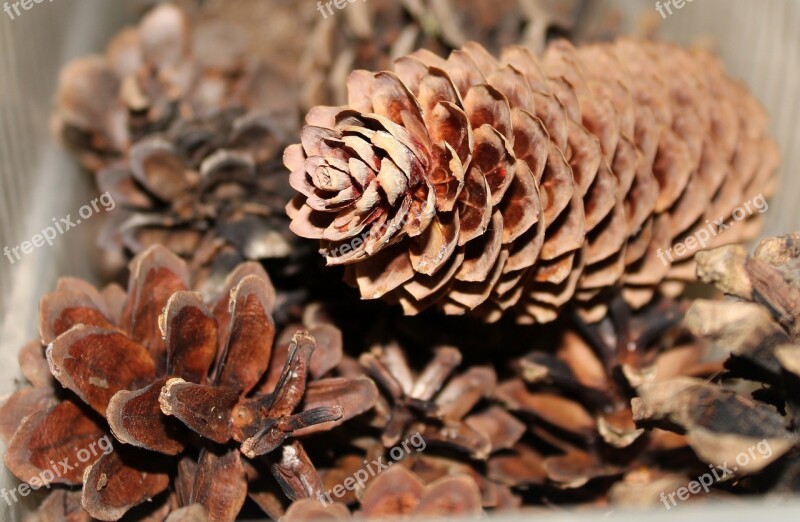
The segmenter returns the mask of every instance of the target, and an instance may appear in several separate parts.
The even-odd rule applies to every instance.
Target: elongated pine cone
[[[563,40],[550,45],[541,60],[525,47],[507,47],[497,61],[476,43],[468,44],[445,59],[423,50],[395,61],[395,72],[354,71],[348,79],[349,103],[344,107],[316,107],[308,113],[300,144],[291,145],[283,155],[294,188],[300,193],[286,209],[299,236],[321,240],[321,252],[329,265],[347,265],[346,277],[366,299],[382,298],[401,304],[408,315],[434,305],[448,314],[471,314],[492,322],[509,310],[521,322],[549,322],[568,302],[577,304],[588,320],[601,318],[610,292],[619,288],[628,304],[640,308],[660,290],[669,296],[681,292],[685,281],[694,279],[693,253],[703,232],[703,248],[751,238],[765,206],[749,202],[770,195],[779,153],[767,134],[765,113],[744,87],[728,78],[717,58],[662,43],[624,39],[611,43],[574,48]]]

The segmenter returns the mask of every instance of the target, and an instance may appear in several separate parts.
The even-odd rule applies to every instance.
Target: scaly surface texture
[[[540,58],[523,46],[506,47],[497,60],[477,44],[468,44],[445,59],[423,50],[397,60],[393,72],[354,71],[348,79],[348,106],[314,108],[309,112],[301,141],[286,150],[284,160],[298,194],[287,209],[297,235],[321,240],[320,251],[329,265],[347,265],[346,276],[365,299],[381,298],[400,303],[409,315],[434,305],[448,314],[471,314],[491,322],[510,312],[522,323],[552,321],[567,303],[576,304],[588,320],[602,318],[611,295],[619,292],[633,308],[649,303],[657,292],[678,295],[686,281],[694,279],[693,249],[668,250],[701,228],[709,229],[709,247],[752,238],[759,225],[759,214],[751,209],[736,226],[720,227],[744,203],[770,194],[779,152],[767,134],[765,113],[743,86],[727,77],[720,62],[710,55],[656,42],[622,39],[613,43],[573,47],[563,40],[552,44]]]

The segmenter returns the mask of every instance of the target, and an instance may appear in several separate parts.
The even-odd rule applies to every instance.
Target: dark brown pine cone
[[[347,102],[346,77],[353,69],[382,70],[389,68],[393,60],[421,48],[441,54],[445,54],[473,40],[498,53],[505,45],[524,44],[538,50],[542,49],[551,31],[559,31],[562,35],[570,32],[585,0],[497,0],[490,2],[478,0],[370,0],[366,2],[349,3],[341,10],[322,6],[316,14],[300,68],[303,84],[302,104],[306,109],[318,105],[343,104]]]
[[[680,305],[665,299],[633,312],[619,298],[612,303],[610,316],[595,324],[582,323],[565,329],[555,350],[537,350],[513,362],[519,376],[498,384],[496,397],[525,421],[531,433],[510,451],[492,458],[488,466],[488,478],[515,488],[553,486],[565,490],[566,502],[604,499],[613,503],[633,503],[626,487],[630,483],[681,478],[685,484],[690,478],[683,464],[677,465],[674,455],[689,453],[682,437],[660,430],[647,433],[635,424],[630,402],[639,386],[653,385],[678,376],[703,376],[714,373],[721,365],[708,360],[706,347],[678,325],[683,317]]]
[[[723,301],[697,300],[687,314],[687,324],[696,334],[704,337],[717,349],[728,355],[724,373],[712,382],[684,378],[644,384],[638,387],[639,398],[633,404],[636,421],[643,426],[661,426],[686,433],[686,439],[699,457],[712,467],[727,463],[728,473],[715,487],[741,493],[752,492],[785,495],[800,492],[800,458],[798,428],[800,424],[800,327],[800,308],[797,297],[800,291],[800,233],[762,240],[751,257],[740,245],[723,247],[697,255],[698,276],[734,298]]]
[[[549,322],[567,303],[577,303],[589,320],[603,317],[610,296],[621,287],[625,301],[637,308],[650,301],[658,290],[674,296],[694,274],[691,247],[671,252],[670,247],[718,218],[727,221],[736,206],[770,194],[778,155],[767,133],[764,111],[742,86],[727,77],[716,58],[663,43],[623,39],[613,43],[574,48],[564,41],[549,46],[541,60],[525,47],[506,47],[498,61],[477,44],[468,44],[445,59],[423,50],[395,61],[395,72],[354,71],[348,81],[348,106],[314,108],[307,117],[300,144],[290,146],[283,155],[294,188],[300,193],[287,208],[296,234],[321,241],[320,251],[329,265],[347,265],[347,278],[366,299],[382,298],[400,303],[409,315],[434,305],[448,314],[471,314],[492,322],[509,311],[521,322]],[[751,237],[761,215],[750,210],[750,220],[715,233],[711,246]]]
[[[369,379],[321,378],[340,362],[342,340],[327,328],[317,351],[317,341],[306,331],[297,331],[289,342],[273,349],[275,293],[264,270],[256,263],[243,264],[230,275],[218,300],[207,306],[201,294],[188,291],[190,275],[186,265],[163,247],[155,246],[133,260],[127,294],[116,285],[99,292],[89,284],[75,279],[61,279],[55,292],[42,298],[40,320],[41,342],[47,346],[45,363],[40,343],[31,343],[23,349],[20,358],[24,373],[32,385],[19,391],[3,404],[3,435],[10,438],[5,464],[20,480],[28,481],[50,466],[50,460],[76,462],[75,452],[102,438],[110,442],[108,450],[51,481],[55,484],[83,487],[79,505],[94,518],[114,521],[139,504],[156,498],[153,509],[164,517],[171,509],[201,503],[210,520],[234,520],[246,499],[251,469],[269,463],[279,485],[292,499],[318,495],[322,483],[296,437],[328,430],[369,409],[377,398],[377,389]],[[62,509],[81,516],[72,493],[65,493]],[[272,463],[246,460],[276,451],[280,456]],[[49,370],[62,387],[56,386],[45,370],[49,362]],[[46,507],[58,510],[58,499]]]
[[[295,261],[302,256],[304,249],[290,232],[283,208],[291,196],[291,191],[275,160],[275,152],[286,139],[267,114],[255,111],[246,113],[239,109],[228,109],[204,118],[177,122],[163,132],[144,137],[132,146],[126,159],[114,163],[96,174],[100,190],[107,193],[119,207],[99,238],[108,266],[120,265],[131,255],[138,254],[154,244],[163,244],[172,252],[188,260],[197,280],[211,278],[210,284],[217,287],[223,283],[225,275],[242,262],[248,260],[279,259],[283,262],[279,276],[299,270]]]
[[[193,27],[185,13],[175,6],[164,4],[150,10],[138,25],[121,31],[108,45],[104,55],[86,57],[73,61],[62,71],[57,92],[53,128],[57,137],[75,153],[83,166],[93,173],[125,156],[130,146],[142,137],[166,129],[175,121],[206,117],[228,107],[242,107],[269,112],[288,132],[296,125],[296,103],[286,95],[293,92],[293,79],[252,54],[253,43],[234,25],[224,20],[205,20]]]

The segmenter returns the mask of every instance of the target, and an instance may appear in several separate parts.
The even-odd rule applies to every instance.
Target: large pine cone
[[[42,298],[40,309],[41,340],[26,345],[20,356],[22,370],[30,384],[0,403],[0,437],[9,442],[4,462],[21,481],[32,481],[55,462],[81,463],[46,481],[48,485],[83,486],[82,491],[67,492],[62,506],[51,505],[54,520],[66,520],[65,510],[82,513],[74,502],[77,494],[87,519],[116,520],[147,500],[159,511],[200,502],[211,521],[233,521],[247,498],[249,481],[267,464],[258,457],[275,451],[283,456],[269,467],[276,481],[290,499],[318,495],[322,484],[297,437],[329,430],[371,408],[379,396],[375,384],[367,378],[328,377],[342,359],[342,334],[332,325],[319,325],[280,336],[274,346],[275,328],[271,315],[277,298],[266,272],[256,263],[243,264],[230,274],[220,295],[207,304],[204,294],[189,291],[189,267],[162,246],[155,246],[133,259],[127,293],[114,284],[100,291],[85,282],[70,278],[61,279],[55,291]],[[79,451],[102,439],[108,445],[85,459]]]
[[[692,246],[671,252],[670,246],[703,228],[710,246],[751,238],[760,213],[749,200],[770,195],[778,154],[767,134],[764,111],[742,86],[728,78],[716,58],[665,44],[628,39],[576,49],[562,41],[550,46],[541,61],[525,47],[507,47],[498,62],[477,44],[469,44],[444,59],[422,50],[396,61],[395,73],[355,71],[348,80],[349,104],[345,107],[318,107],[309,112],[301,143],[287,148],[284,158],[294,188],[301,193],[287,208],[297,235],[321,240],[321,252],[329,265],[347,265],[347,277],[366,299],[382,298],[401,303],[408,315],[434,305],[449,314],[471,313],[491,322],[511,309],[520,322],[550,322],[569,301],[581,304],[589,319],[603,316],[608,291],[621,287],[626,301],[637,308],[650,301],[659,288],[669,295],[681,291],[684,281],[693,279]],[[726,220],[743,203],[751,203],[734,218],[747,220],[720,231],[711,221]]]

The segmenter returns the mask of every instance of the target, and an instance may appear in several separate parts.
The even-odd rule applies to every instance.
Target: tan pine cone
[[[709,236],[711,220],[728,220],[737,206],[771,194],[778,152],[766,132],[766,116],[744,87],[728,78],[716,58],[663,43],[623,39],[614,43],[589,45],[576,49],[563,40],[549,46],[541,60],[524,47],[507,47],[497,61],[477,44],[469,44],[444,59],[423,50],[395,61],[395,72],[354,71],[348,80],[349,104],[343,107],[315,107],[307,116],[301,143],[287,148],[284,157],[293,187],[300,193],[286,209],[299,236],[321,240],[320,251],[329,265],[347,265],[346,276],[365,299],[381,298],[400,303],[409,315],[434,305],[448,314],[470,314],[492,322],[510,311],[521,322],[549,322],[571,301],[580,305],[589,319],[603,317],[609,293],[621,287],[626,301],[637,308],[650,301],[658,290],[673,296],[694,276],[691,243],[672,254],[669,247],[693,234],[703,228],[713,246],[752,237],[760,216],[751,205],[748,220]]]
[[[396,466],[382,472],[369,481],[360,498],[359,510],[352,516],[346,505],[337,502],[333,503],[325,497],[318,499],[306,499],[296,502],[291,506],[282,520],[286,522],[300,522],[326,519],[345,520],[360,518],[368,520],[437,518],[452,517],[473,517],[482,515],[479,487],[469,475],[453,475],[440,478],[427,484],[420,476],[402,466]]]

